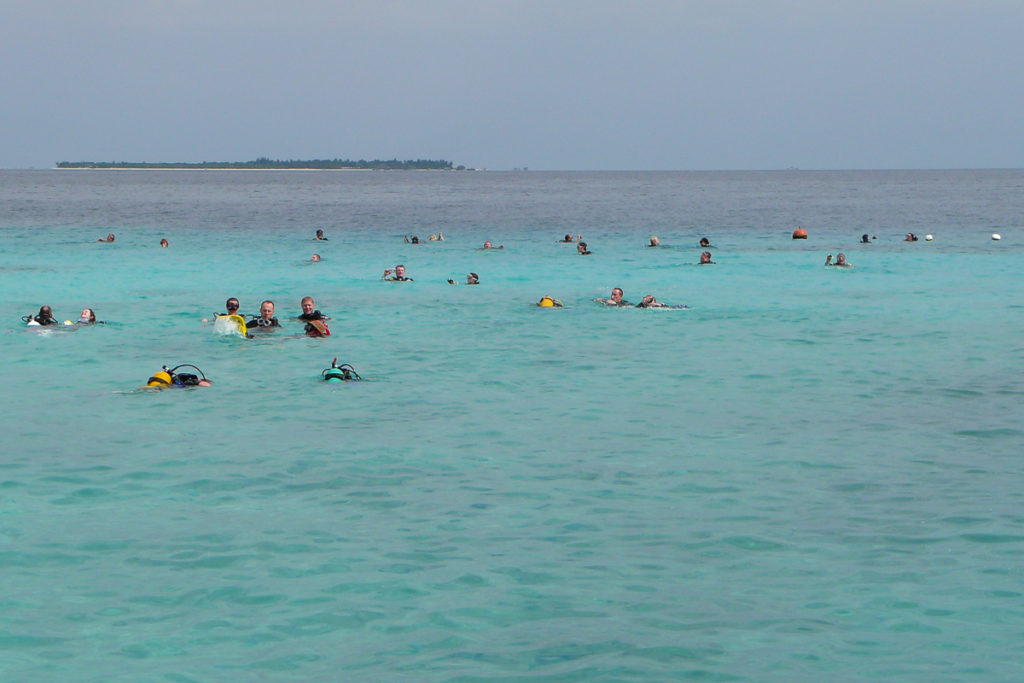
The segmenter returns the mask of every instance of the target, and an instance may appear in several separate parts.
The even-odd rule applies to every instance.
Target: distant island
[[[174,162],[106,162],[84,161],[71,162],[63,161],[56,164],[57,169],[218,169],[241,170],[285,170],[290,169],[313,170],[456,170],[460,171],[467,170],[464,165],[454,166],[451,161],[422,159],[412,160],[366,160],[330,159],[298,160],[278,160],[262,157],[252,161],[238,162],[200,162],[196,163]]]

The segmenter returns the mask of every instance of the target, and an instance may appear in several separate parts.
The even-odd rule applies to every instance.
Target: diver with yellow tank
[[[184,363],[171,368],[166,365],[147,380],[146,388],[158,389],[196,387],[208,387],[213,383],[207,378],[202,370],[193,364]],[[190,368],[199,373],[198,375],[190,373],[178,372],[180,368]]]
[[[548,295],[545,295],[538,301],[536,305],[541,308],[563,308],[563,303],[559,300],[554,298]]]

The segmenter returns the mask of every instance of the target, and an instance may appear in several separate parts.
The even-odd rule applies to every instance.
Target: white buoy
[[[1001,240],[1001,235],[997,233],[993,233],[991,237],[992,240],[996,241]]]
[[[929,234],[928,233],[925,237],[925,240],[928,241],[932,241],[933,239],[933,235]]]

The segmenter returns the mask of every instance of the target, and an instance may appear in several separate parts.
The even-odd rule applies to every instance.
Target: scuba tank
[[[339,366],[337,363],[337,357],[332,360],[332,366],[323,370],[322,375],[323,379],[328,382],[339,382],[353,380],[360,380],[362,379],[350,364],[343,364]]]
[[[147,380],[146,387],[157,387],[161,388],[170,386],[172,383],[172,376],[171,372],[166,365],[162,366],[162,370],[157,372]]]
[[[550,308],[555,307],[560,308],[564,306],[561,301],[550,296],[546,295],[538,301],[537,306],[543,308]]]

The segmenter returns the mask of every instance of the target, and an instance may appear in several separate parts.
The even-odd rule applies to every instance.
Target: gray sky
[[[0,0],[0,168],[48,167],[61,160],[191,161],[271,158],[442,158],[475,167],[550,169],[985,168],[1024,166],[1024,3],[1017,0],[735,0],[623,1],[289,0]]]

